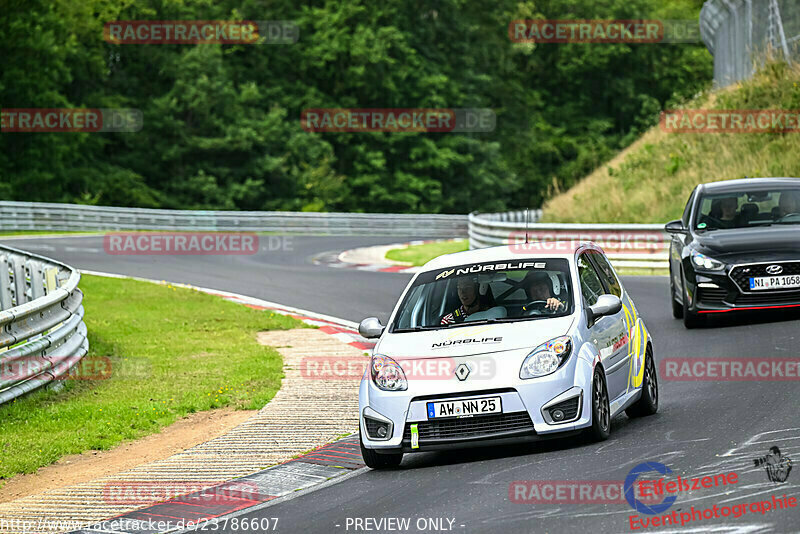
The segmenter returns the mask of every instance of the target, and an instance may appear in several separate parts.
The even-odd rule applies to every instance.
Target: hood
[[[713,257],[724,257],[728,255],[771,253],[779,253],[800,254],[800,225],[775,225],[770,227],[718,230],[695,234],[696,243],[699,252],[707,253]],[[767,260],[774,259],[771,255]]]
[[[553,338],[564,335],[569,331],[575,319],[575,315],[563,317],[531,320],[515,322],[451,327],[438,330],[385,334],[376,346],[374,352],[394,358],[430,358],[467,356],[522,349],[532,349]]]

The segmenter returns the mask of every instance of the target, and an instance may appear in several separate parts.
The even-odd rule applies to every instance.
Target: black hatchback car
[[[670,249],[670,283],[673,314],[675,318],[683,318],[686,328],[701,326],[709,315],[735,311],[800,307],[800,178],[756,178],[725,181],[698,185],[691,194],[681,219],[669,222],[664,229],[672,235]]]

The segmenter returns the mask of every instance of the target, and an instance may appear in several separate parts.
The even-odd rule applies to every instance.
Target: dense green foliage
[[[540,18],[583,19],[697,19],[702,0],[588,0],[476,1],[364,0],[294,2],[289,0],[2,0],[0,105],[5,108],[57,107],[138,108],[144,112],[144,128],[138,133],[3,133],[0,138],[0,198],[151,207],[210,209],[417,212],[458,212],[498,210],[538,205],[553,192],[567,188],[608,159],[654,122],[660,109],[691,96],[710,82],[712,58],[701,44],[514,44],[507,37],[510,20]],[[316,107],[392,108],[403,107],[494,108],[498,118],[492,133],[308,133],[300,125],[301,110]],[[292,45],[113,45],[102,39],[104,21],[133,20],[292,20],[301,28],[299,41]]]

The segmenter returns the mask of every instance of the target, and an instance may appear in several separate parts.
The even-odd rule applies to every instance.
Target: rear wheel
[[[361,434],[359,431],[359,436],[360,448],[363,460],[367,466],[373,469],[379,469],[395,467],[399,466],[402,460],[403,453],[381,454],[372,449],[366,449],[361,438]]]
[[[603,373],[597,368],[594,373],[592,387],[592,425],[589,429],[588,435],[595,441],[604,441],[610,436],[610,404],[605,379]]]
[[[655,414],[658,409],[658,380],[651,347],[648,346],[645,357],[644,368],[644,374],[642,386],[642,393],[640,398],[637,402],[626,409],[626,414],[631,418],[646,416]]]

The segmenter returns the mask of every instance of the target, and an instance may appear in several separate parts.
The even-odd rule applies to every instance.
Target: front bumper
[[[536,441],[553,437],[561,437],[577,432],[591,424],[590,392],[592,371],[591,363],[573,354],[564,366],[551,375],[528,380],[518,379],[518,361],[512,377],[506,377],[507,387],[495,387],[501,384],[496,381],[484,388],[469,389],[463,382],[451,384],[445,381],[436,387],[440,390],[432,394],[430,386],[421,391],[411,383],[408,391],[388,392],[380,390],[368,379],[362,380],[360,394],[360,425],[362,440],[365,446],[378,452],[413,452]],[[501,398],[502,414],[456,418],[428,419],[427,403],[433,401],[480,398],[487,396],[496,396]],[[368,431],[365,417],[390,422],[391,430],[387,439],[373,439]],[[548,411],[557,405],[564,410],[564,422],[555,422]],[[412,448],[411,427],[417,425],[418,447]]]
[[[687,293],[691,296],[689,308],[693,312],[710,314],[734,311],[759,310],[787,308],[800,308],[800,289],[789,289],[749,291],[742,286],[748,273],[741,273],[737,270],[735,277],[730,274],[731,268],[729,267],[722,273],[696,272],[694,281],[687,281]],[[754,274],[760,276],[760,272]]]

